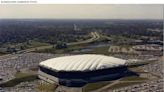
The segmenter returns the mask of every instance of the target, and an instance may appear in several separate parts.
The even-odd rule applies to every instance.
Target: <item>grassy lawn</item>
[[[104,91],[107,90],[111,90],[120,88],[133,85],[142,83],[146,80],[149,80],[147,78],[143,78],[138,76],[128,76],[130,77],[125,77],[120,80],[120,82],[118,82],[118,83],[111,86],[104,90]]]
[[[116,84],[112,85],[108,88],[106,89],[109,90],[111,89],[111,90],[119,88],[128,86],[136,84],[141,83],[145,80],[147,80],[147,78],[143,78],[136,76],[131,76],[123,78],[120,80],[121,81]],[[105,86],[112,83],[113,82],[106,81],[104,82],[90,83],[86,85],[82,88],[83,90],[83,92],[87,92],[91,91],[96,90]]]
[[[79,50],[84,48],[90,44],[82,44],[80,45],[76,45],[68,46],[68,48],[62,49],[58,49],[52,48],[46,49],[35,51],[33,52],[44,53],[48,53],[59,54],[70,53],[75,50]],[[82,54],[97,54],[110,55],[109,51],[108,53],[109,46],[105,47],[102,47],[96,48],[91,51],[81,52],[78,53]]]
[[[0,84],[0,87],[11,87],[15,86],[20,83],[23,82],[29,81],[33,81],[37,79],[37,74],[23,73],[20,72],[15,75],[16,78],[10,80],[4,83]]]
[[[98,89],[102,87],[111,83],[112,82],[106,81],[103,82],[91,83],[90,83],[86,85],[82,88],[83,92],[87,92]]]
[[[128,76],[130,77],[125,77],[120,81],[142,81],[147,80],[147,78],[143,78],[138,76]]]
[[[129,86],[142,83],[144,82],[120,82],[107,88],[106,90],[110,90],[117,89],[123,87]]]
[[[33,47],[45,46],[49,46],[51,44],[41,42],[35,41],[31,41],[30,46]]]
[[[15,75],[16,78],[20,78],[32,75],[34,74],[20,72],[17,72]]]
[[[108,88],[108,89],[112,89],[110,90],[115,89],[128,86],[136,84],[141,83],[145,80],[147,80],[147,78],[143,78],[136,76],[130,76],[128,77],[123,78],[119,81],[121,82],[117,82],[119,83],[113,85]],[[91,91],[96,90],[105,86],[113,82],[105,81],[104,82],[90,83],[86,85],[82,88],[83,90],[83,92],[87,92]]]
[[[26,42],[13,44],[4,44],[3,47],[7,47],[20,48],[18,47],[22,46],[26,49],[36,47],[45,46],[49,46],[50,44],[42,42],[34,41],[36,40],[32,40],[28,43]]]
[[[129,66],[129,70],[133,71],[137,73],[140,73],[145,72],[140,66],[138,67],[132,67],[130,68]]]
[[[47,53],[60,54],[69,53],[75,50],[80,50],[88,46],[90,46],[88,45],[92,43],[87,43],[89,44],[85,44],[71,45],[67,47],[69,48],[61,49],[50,48],[48,49],[44,49],[36,51],[34,52],[43,53]],[[96,54],[111,55],[118,54],[118,53],[109,52],[108,49],[109,51],[109,46],[105,46],[107,47],[101,47],[95,48],[92,50],[91,51],[79,52],[76,54]],[[134,55],[133,54],[127,53],[126,54],[130,55]],[[119,54],[124,54],[124,53],[119,52],[121,53]]]
[[[105,47],[101,47],[97,48],[92,51],[86,52],[87,53],[93,54],[97,54],[110,55],[109,51],[108,53],[109,46]]]
[[[78,50],[85,47],[86,46],[90,45],[88,44],[85,43],[85,44],[69,45],[68,48],[61,49],[51,48],[45,49],[34,51],[35,52],[42,53],[46,53],[59,54],[68,53],[74,50]]]
[[[50,49],[42,49],[34,51],[32,52],[41,53],[49,53],[56,54],[56,49],[52,48],[48,48]]]
[[[36,40],[31,40],[30,42],[16,43],[12,44],[8,43],[2,45],[4,46],[0,46],[6,48],[7,49],[8,47],[13,48],[17,50],[17,52],[20,52],[26,50],[27,50],[31,49],[29,50],[34,49],[34,50],[38,47],[51,47],[51,45],[47,43],[35,41]],[[10,53],[8,52],[7,51],[7,50],[4,52],[6,53]],[[1,52],[0,54],[1,56]]]
[[[38,84],[36,88],[37,88],[38,92],[54,92],[57,87],[57,85],[53,84]]]
[[[34,67],[32,68],[29,69],[33,71],[38,71],[39,67]]]

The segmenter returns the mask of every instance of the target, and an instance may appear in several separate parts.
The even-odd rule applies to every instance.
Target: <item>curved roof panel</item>
[[[49,59],[40,63],[40,66],[42,66],[58,71],[91,71],[96,70],[109,68],[116,67],[120,66],[125,65],[126,60],[121,59],[113,57],[106,56],[102,55],[90,54],[84,54],[82,55],[78,55],[66,56],[60,57]]]

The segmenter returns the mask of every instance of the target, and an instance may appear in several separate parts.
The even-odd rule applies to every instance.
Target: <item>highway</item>
[[[97,40],[100,39],[100,34],[96,32],[91,32],[91,34],[90,32],[91,38],[83,41],[77,42],[75,42],[67,43],[68,46],[73,45],[83,44],[92,42]]]

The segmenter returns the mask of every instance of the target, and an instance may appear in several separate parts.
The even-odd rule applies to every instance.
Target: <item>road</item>
[[[92,38],[82,41],[78,42],[74,42],[68,43],[66,44],[70,46],[71,45],[76,45],[80,44],[89,43],[97,40],[100,39],[100,34],[96,32],[92,32],[90,33]]]

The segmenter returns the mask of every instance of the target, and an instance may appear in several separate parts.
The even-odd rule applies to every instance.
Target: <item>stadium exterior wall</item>
[[[105,69],[89,71],[58,71],[52,70],[42,66],[39,66],[40,70],[39,71],[39,78],[40,78],[48,82],[66,86],[71,87],[80,87],[86,84],[87,83],[99,81],[108,80],[112,80],[117,79],[123,76],[128,70],[126,66],[122,66],[118,67]]]

